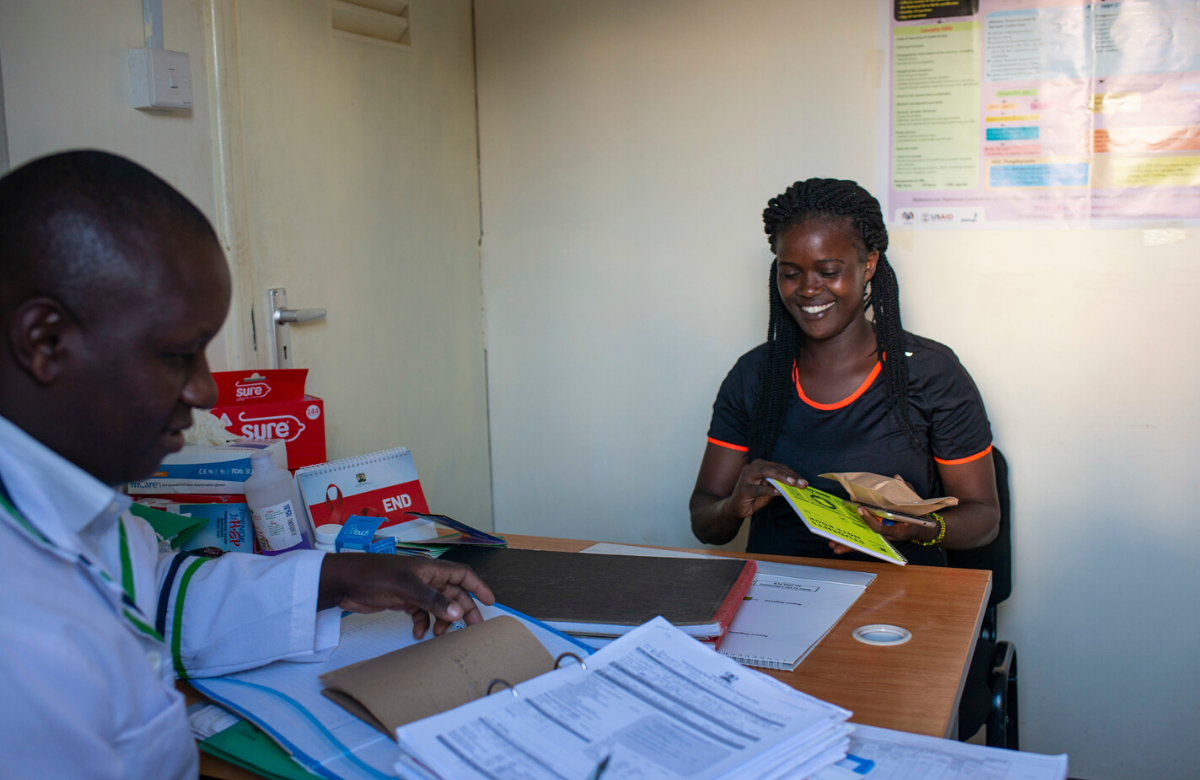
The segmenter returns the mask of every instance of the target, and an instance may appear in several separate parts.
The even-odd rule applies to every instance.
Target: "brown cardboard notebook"
[[[461,546],[446,552],[441,559],[461,562],[471,566],[494,593],[498,602],[565,632],[588,635],[618,636],[659,615],[693,636],[722,636],[751,584],[756,568],[755,562],[714,556],[700,559],[587,554],[516,549]]]
[[[496,678],[515,685],[552,670],[555,662],[539,640],[517,618],[500,616],[430,640],[326,673],[319,678],[326,686],[322,693],[356,716],[393,738],[397,727],[453,708],[486,695],[488,684]]]

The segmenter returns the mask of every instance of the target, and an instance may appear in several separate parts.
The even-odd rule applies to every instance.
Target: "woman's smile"
[[[822,304],[801,305],[801,310],[809,317],[815,318],[821,316],[835,305],[836,301]]]

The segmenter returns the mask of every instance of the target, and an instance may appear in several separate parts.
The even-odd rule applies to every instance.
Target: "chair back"
[[[946,550],[948,563],[950,567],[989,570],[993,573],[992,590],[987,607],[991,608],[1008,598],[1011,593],[1011,552],[1010,523],[1011,503],[1007,462],[998,448],[993,447],[992,454],[995,469],[1000,511],[999,531],[995,540],[982,547],[970,550]]]

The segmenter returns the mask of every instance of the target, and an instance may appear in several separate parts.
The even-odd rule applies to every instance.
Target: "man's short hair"
[[[80,150],[53,154],[28,163],[0,179],[0,305],[8,312],[29,298],[40,295],[52,296],[78,316],[92,306],[89,299],[115,282],[145,280],[152,267],[143,263],[151,253],[139,252],[161,229],[192,230],[200,238],[218,239],[205,215],[174,187],[139,164],[114,154],[95,150]]]

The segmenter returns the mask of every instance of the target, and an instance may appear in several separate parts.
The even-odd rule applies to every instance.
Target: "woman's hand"
[[[891,542],[895,543],[913,540],[921,542],[928,542],[935,538],[938,532],[937,528],[930,528],[909,523],[882,520],[871,513],[863,507],[857,507],[857,513],[869,527]],[[855,551],[852,547],[830,541],[830,546],[836,554],[842,554]]]
[[[760,459],[748,463],[744,452],[710,442],[707,446],[695,487],[689,505],[693,532],[698,540],[707,544],[726,544],[735,538],[745,519],[778,495],[776,489],[765,481],[770,478],[801,487],[807,486],[807,482],[787,466]]]
[[[990,451],[985,456],[967,463],[951,465],[938,464],[938,470],[945,494],[958,497],[958,504],[939,512],[946,524],[944,537],[938,545],[946,549],[972,549],[989,543],[997,536],[1000,514],[993,456]],[[864,523],[891,541],[917,540],[924,542],[933,541],[940,529],[930,529],[898,522],[891,526],[884,525],[878,518],[864,516]],[[851,551],[847,546],[831,543],[831,548],[839,554]]]
[[[761,459],[757,459],[742,468],[731,494],[726,498],[721,514],[730,519],[742,520],[751,516],[781,493],[766,481],[772,479],[802,488],[807,487],[808,483],[793,470],[782,464]]]
[[[857,507],[858,514],[868,526],[889,541],[894,543],[914,540],[921,542],[928,542],[935,538],[938,531],[937,527],[932,529],[914,524],[880,519],[862,507]],[[855,550],[842,544],[830,541],[829,545],[836,554],[844,554]],[[912,488],[900,475],[895,475],[895,479],[900,480]]]

